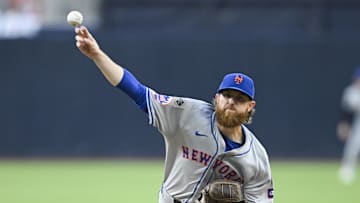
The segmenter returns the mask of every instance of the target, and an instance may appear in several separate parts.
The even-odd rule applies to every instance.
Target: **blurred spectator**
[[[33,0],[8,0],[6,7],[7,7],[3,13],[0,13],[0,38],[8,38],[12,39],[17,38],[30,38],[35,36],[40,31],[41,27],[41,23],[34,9],[34,4]]]
[[[84,18],[84,23],[88,26],[98,26],[100,19],[99,17],[101,0],[42,0],[36,0],[40,2],[40,12],[42,16],[43,22],[43,28],[47,30],[53,30],[70,29],[71,27],[67,24],[66,19],[67,14],[72,10],[78,10],[83,14]]]
[[[351,84],[347,87],[344,90],[342,98],[342,107],[343,115],[341,120],[338,124],[337,129],[337,133],[340,139],[345,141],[345,146],[340,170],[339,175],[341,181],[346,184],[350,184],[355,180],[357,159],[360,151],[360,67],[355,70],[353,76],[353,80]]]

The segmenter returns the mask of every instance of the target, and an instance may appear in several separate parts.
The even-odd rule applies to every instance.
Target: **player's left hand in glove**
[[[240,203],[244,201],[244,196],[242,190],[242,185],[238,182],[227,180],[217,180],[207,185],[203,191],[202,190],[200,201],[199,199],[198,203]]]

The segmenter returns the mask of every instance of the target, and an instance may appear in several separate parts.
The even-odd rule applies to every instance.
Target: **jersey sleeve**
[[[184,114],[189,111],[190,106],[188,101],[185,102],[187,99],[180,97],[171,96],[162,94],[156,92],[150,88],[147,88],[146,93],[146,98],[147,108],[148,112],[149,124],[157,128],[164,135],[172,134],[177,131],[182,122],[182,118],[185,118]]]
[[[190,110],[195,103],[199,103],[204,104],[197,100],[188,98],[177,97],[160,94],[148,87],[139,82],[128,70],[124,69],[124,75],[117,87],[127,94],[138,106],[141,109],[148,114],[150,124],[158,128],[163,135],[167,135],[176,131],[183,122],[181,122],[181,118],[186,118],[192,117],[192,113],[195,113]]]
[[[117,87],[127,94],[138,106],[141,109],[145,112],[147,112],[146,99],[146,86],[145,86],[136,79],[134,75],[130,73],[127,69],[124,69],[124,75]]]

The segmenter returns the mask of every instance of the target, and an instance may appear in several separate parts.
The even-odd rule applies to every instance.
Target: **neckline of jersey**
[[[243,137],[244,138],[242,143],[239,143],[234,141],[230,139],[220,131],[219,131],[225,142],[226,148],[225,147],[225,152],[230,151],[234,149],[240,148],[241,147],[245,144],[246,140],[246,136],[243,126],[241,126]]]

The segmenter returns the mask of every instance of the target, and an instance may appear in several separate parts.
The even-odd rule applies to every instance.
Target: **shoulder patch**
[[[178,106],[182,106],[184,104],[184,100],[181,98],[177,98],[175,102]]]
[[[172,101],[173,97],[165,95],[155,94],[153,94],[155,101],[156,101],[162,105],[166,105],[170,103]]]

